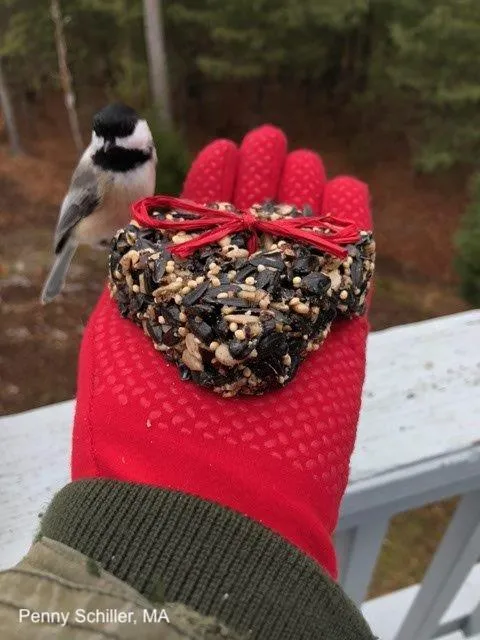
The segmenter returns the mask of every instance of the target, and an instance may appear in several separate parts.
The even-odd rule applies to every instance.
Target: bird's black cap
[[[105,107],[95,114],[93,121],[93,129],[97,135],[106,139],[118,137],[126,137],[132,134],[139,117],[134,109],[122,103],[112,103]]]

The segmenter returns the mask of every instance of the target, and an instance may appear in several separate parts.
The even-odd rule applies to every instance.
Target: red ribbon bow
[[[341,245],[355,243],[359,238],[359,231],[351,221],[341,219],[328,215],[317,217],[303,216],[278,220],[263,220],[256,217],[248,210],[239,210],[235,212],[224,210],[218,210],[184,199],[167,196],[153,196],[138,201],[132,205],[133,218],[144,227],[175,231],[205,231],[195,238],[173,246],[170,252],[184,259],[206,245],[217,242],[226,236],[244,231],[251,232],[247,247],[251,253],[256,251],[259,243],[257,234],[261,232],[292,239],[298,242],[308,244],[343,259],[348,253]],[[187,220],[169,220],[150,217],[149,211],[165,209],[196,214],[196,218]],[[315,226],[321,230],[312,231]]]

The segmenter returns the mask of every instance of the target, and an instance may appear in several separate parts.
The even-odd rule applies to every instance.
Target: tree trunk
[[[84,146],[81,134],[76,106],[76,100],[72,82],[72,78],[68,67],[67,58],[67,49],[59,0],[51,0],[50,7],[51,14],[55,27],[55,36],[60,78],[62,87],[64,94],[65,105],[67,110],[71,132],[76,147],[79,153],[83,152]]]
[[[162,15],[161,8],[161,0],[143,0],[144,14],[144,23],[145,39],[148,58],[151,90],[155,107],[158,109],[159,118],[161,125],[169,129],[173,126],[170,98],[170,92],[168,76],[168,71]]]
[[[3,73],[2,60],[0,56],[0,106],[4,115],[4,117],[7,133],[12,153],[16,155],[22,152],[15,116],[12,106],[7,83]]]

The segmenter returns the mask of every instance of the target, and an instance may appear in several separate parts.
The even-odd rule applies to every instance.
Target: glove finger
[[[314,214],[320,214],[323,196],[323,192],[326,180],[324,165],[320,157],[315,153],[309,150],[302,149],[289,153],[286,159],[279,187],[278,198],[279,202],[284,203],[293,204],[298,208],[302,208],[306,205],[310,206]]]
[[[338,217],[349,219],[362,229],[368,230],[372,229],[372,221],[370,203],[370,196],[368,186],[363,182],[355,178],[348,176],[339,176],[327,182],[324,190],[323,207],[323,214],[331,213]]]
[[[232,141],[225,139],[217,139],[202,149],[193,162],[185,181],[182,196],[203,204],[215,201],[226,201],[231,202],[233,195],[233,191],[238,160],[238,149]]]
[[[246,135],[241,145],[234,199],[235,206],[239,208],[247,208],[255,203],[261,203],[268,199],[276,199],[279,185],[287,150],[287,138],[281,130],[270,125],[266,125],[253,130]]]

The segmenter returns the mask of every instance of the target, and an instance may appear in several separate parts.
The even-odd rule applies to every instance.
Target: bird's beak
[[[105,152],[108,152],[114,145],[114,141],[112,140],[105,140],[103,148]]]

